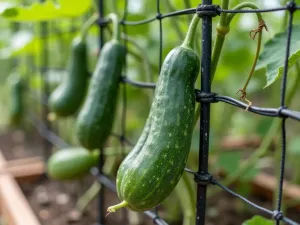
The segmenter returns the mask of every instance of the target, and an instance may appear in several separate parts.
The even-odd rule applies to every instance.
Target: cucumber
[[[156,206],[164,200],[174,189],[181,177],[185,167],[190,149],[193,128],[195,104],[195,95],[194,88],[196,79],[200,68],[199,57],[193,49],[193,32],[199,20],[199,17],[194,17],[186,39],[182,45],[175,48],[168,54],[163,63],[160,75],[157,84],[154,97],[146,125],[137,144],[132,151],[124,160],[121,164],[117,174],[117,190],[121,203],[107,208],[108,213],[114,212],[118,209],[126,206],[135,211],[142,211],[150,209]]]
[[[69,61],[68,68],[68,72],[59,86],[54,90],[49,99],[49,107],[51,112],[60,117],[66,117],[72,115],[78,111],[83,101],[85,96],[89,77],[87,57],[87,47],[85,41],[78,37],[77,37],[72,41],[71,50],[71,57]]]
[[[95,151],[91,152],[83,148],[78,147],[76,148],[68,148],[60,150],[56,152],[48,159],[47,166],[48,167],[47,172],[48,176],[53,179],[58,180],[69,180],[78,179],[87,174],[92,167],[97,165],[98,160],[99,156],[99,151]]]
[[[120,80],[125,60],[125,46],[116,37],[106,43],[103,47],[89,86],[87,98],[86,98],[83,106],[76,120],[76,135],[81,145],[90,150],[98,148],[103,148],[105,143],[111,132],[113,125],[114,117],[116,109]],[[118,26],[118,20],[114,18],[115,26]]]
[[[21,77],[17,77],[13,79],[11,85],[11,104],[9,116],[10,116],[10,125],[13,126],[19,126],[22,120],[24,111],[24,103],[23,98],[25,85],[24,87],[24,82]]]

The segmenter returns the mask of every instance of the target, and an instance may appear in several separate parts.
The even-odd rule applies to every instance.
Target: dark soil
[[[76,225],[95,225],[97,220],[99,208],[98,207],[98,199],[93,200],[83,215],[78,214],[74,209],[78,199],[93,182],[95,178],[88,176],[81,181],[61,183],[47,179],[47,177],[42,177],[34,183],[22,184],[20,185],[31,206],[35,214],[36,214],[42,225],[65,225],[69,224]],[[222,192],[207,201],[208,206],[206,213],[206,225],[241,225],[245,220],[250,219],[253,215],[260,214],[258,211],[245,204],[240,200],[226,193]],[[7,160],[42,155],[42,142],[37,134],[24,135],[24,133],[18,131],[0,135],[0,148]],[[133,219],[134,216],[127,214],[128,210],[121,210],[106,217],[106,224],[111,225],[122,224],[128,224],[126,217]],[[115,194],[106,189],[105,192],[105,209],[110,205],[115,204],[119,201]],[[269,209],[272,209],[272,203],[268,200],[261,197],[250,195],[250,199],[260,205]],[[296,221],[300,222],[300,213],[295,210],[289,210],[287,216]],[[153,221],[140,212],[142,224],[151,225]],[[160,215],[164,215],[164,209],[159,210]],[[183,224],[179,220],[176,224]]]
[[[43,155],[43,151],[42,142],[41,138],[35,133],[26,134],[26,133],[20,130],[17,130],[9,132],[1,134],[0,135],[0,148],[6,159],[6,160],[10,161],[8,160],[20,159],[28,157],[41,156]]]

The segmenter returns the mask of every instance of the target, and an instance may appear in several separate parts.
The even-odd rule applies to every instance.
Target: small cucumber
[[[49,105],[51,112],[60,117],[64,117],[72,115],[77,112],[79,108],[80,108],[86,94],[87,85],[89,76],[88,68],[87,55],[87,50],[86,43],[80,38],[78,37],[73,40],[71,48],[71,57],[69,61],[68,68],[68,72],[61,83],[54,91],[51,95],[49,101]]]
[[[47,163],[48,167],[47,173],[50,178],[58,180],[69,180],[78,179],[87,174],[92,167],[97,165],[98,160],[99,156],[99,151],[95,151],[91,152],[83,148],[68,148],[60,150],[56,152],[49,158]]]
[[[125,60],[125,46],[120,42],[118,38],[114,38],[114,39],[106,43],[101,50],[100,56],[90,82],[87,98],[86,98],[83,106],[77,118],[76,125],[76,131],[77,137],[81,145],[90,150],[97,148],[102,148],[111,132],[113,125],[114,117],[116,109],[119,86],[121,75]],[[114,26],[118,26],[118,22],[116,18]]]
[[[174,189],[181,177],[185,167],[190,149],[193,128],[195,105],[195,96],[194,87],[200,66],[200,60],[198,56],[192,48],[191,40],[191,32],[189,32],[187,39],[181,46],[175,48],[168,54],[163,63],[160,75],[156,86],[154,99],[152,104],[147,122],[142,134],[137,144],[129,155],[125,159],[120,166],[117,175],[117,190],[121,203],[108,208],[108,212],[114,212],[118,209],[126,206],[135,211],[142,211],[150,209],[162,202]],[[193,24],[194,30],[199,19],[195,18]]]
[[[21,122],[23,117],[24,109],[24,103],[23,99],[24,91],[24,83],[22,79],[23,78],[17,77],[12,80],[11,87],[11,95],[12,99],[11,99],[10,118],[10,125],[12,126],[16,126],[20,125]]]

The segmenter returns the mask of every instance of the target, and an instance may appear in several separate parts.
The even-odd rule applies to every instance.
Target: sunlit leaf
[[[265,44],[264,49],[259,58],[256,68],[257,70],[259,69],[266,68],[266,72],[267,82],[266,87],[270,85],[278,79],[282,75],[285,57],[286,48],[287,40],[287,31],[277,34]],[[289,62],[289,67],[294,65],[300,58],[300,38],[299,40],[300,32],[300,25],[294,25],[292,34],[291,43]]]
[[[253,216],[255,217],[251,217],[253,218],[242,223],[244,224],[241,225],[273,225],[274,223],[274,221],[263,218],[265,217],[257,216]]]
[[[92,4],[92,0],[87,0],[83,1],[79,0],[59,0],[57,4],[50,0],[48,0],[42,3],[34,3],[29,6],[12,6],[9,4],[0,4],[0,12],[2,16],[8,19],[15,21],[36,21],[51,20],[59,18],[70,17],[76,17],[81,15],[85,13],[90,8]]]

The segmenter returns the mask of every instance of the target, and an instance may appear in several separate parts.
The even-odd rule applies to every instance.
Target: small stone
[[[68,195],[64,193],[61,193],[57,195],[56,198],[56,203],[59,205],[65,205],[69,202],[69,198],[70,199]]]
[[[35,191],[40,192],[45,192],[46,191],[46,187],[42,185],[40,185],[36,187],[35,190]]]
[[[39,215],[42,220],[47,220],[49,217],[49,211],[45,209],[43,209],[39,211]]]
[[[37,195],[37,199],[38,203],[42,206],[48,206],[50,203],[49,197],[47,193],[45,192],[38,192]]]
[[[75,210],[70,211],[68,215],[68,223],[74,223],[78,222],[82,219],[82,215],[79,211],[74,209]]]

